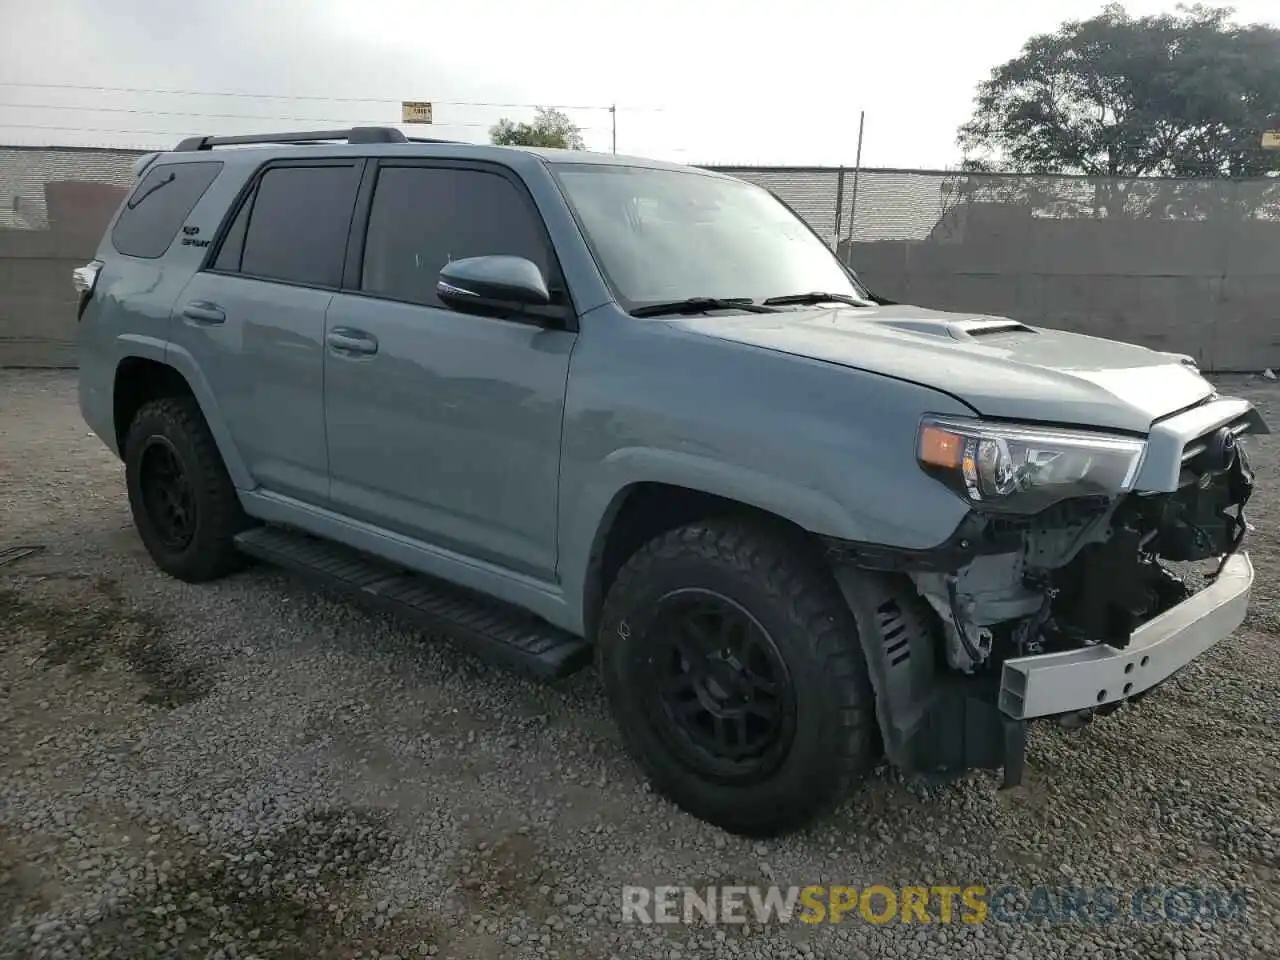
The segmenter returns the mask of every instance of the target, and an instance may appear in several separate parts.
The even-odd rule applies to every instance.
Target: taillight
[[[95,260],[73,270],[73,285],[78,295],[77,320],[81,319],[88,303],[93,294],[100,273],[103,266],[102,262]]]

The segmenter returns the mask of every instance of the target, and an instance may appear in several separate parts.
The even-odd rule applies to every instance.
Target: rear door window
[[[358,184],[358,167],[341,165],[271,167],[262,175],[251,198],[242,243],[235,230],[241,225],[238,216],[215,262],[217,269],[237,270],[228,261],[237,255],[239,273],[257,278],[332,288],[340,285],[347,240]]]
[[[162,256],[169,247],[186,218],[223,167],[221,160],[196,162],[159,164],[152,166],[129,197],[112,230],[112,244],[118,252],[129,256],[152,259]]]
[[[475,169],[419,166],[383,167],[379,173],[371,206],[365,244],[361,288],[368,293],[417,304],[440,306],[435,287],[442,267],[453,260],[484,255],[516,255],[532,260],[548,277],[550,259],[547,241],[531,201],[504,175]]]

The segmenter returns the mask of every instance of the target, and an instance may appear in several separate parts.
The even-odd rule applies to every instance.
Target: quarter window
[[[149,170],[129,197],[112,230],[112,244],[118,252],[129,256],[153,259],[162,256],[169,247],[186,218],[223,167],[220,161],[158,164]]]

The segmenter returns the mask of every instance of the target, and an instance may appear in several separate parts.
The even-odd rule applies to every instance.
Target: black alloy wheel
[[[177,551],[185,550],[194,537],[197,525],[197,509],[190,479],[172,443],[162,436],[149,437],[142,452],[139,470],[142,495],[149,520],[162,544],[169,549]]]
[[[672,749],[682,754],[687,763],[710,777],[731,780],[767,776],[785,755],[795,730],[795,697],[787,667],[772,638],[756,618],[733,600],[709,590],[692,588],[674,591],[661,599],[647,640],[653,652],[649,677],[658,728]]]

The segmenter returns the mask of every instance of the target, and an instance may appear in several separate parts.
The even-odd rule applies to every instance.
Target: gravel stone
[[[1280,956],[1280,642],[1280,439],[1260,437],[1250,443],[1260,485],[1250,506],[1256,583],[1251,613],[1239,632],[1139,704],[1075,730],[1034,726],[1025,785],[999,792],[997,776],[978,772],[947,784],[908,780],[884,766],[831,817],[798,834],[758,844],[729,836],[684,814],[647,788],[623,751],[592,672],[546,687],[485,667],[441,641],[261,566],[216,583],[192,587],[161,575],[148,559],[130,523],[121,465],[79,419],[74,373],[0,370],[0,546],[41,545],[44,550],[0,567],[0,957],[86,958],[589,957],[770,958],[1147,958],[1231,960]],[[1046,916],[1038,923],[869,926],[855,915],[838,924],[641,925],[621,922],[621,885],[767,884],[1021,886],[1011,910],[1035,908],[1034,886],[1249,889],[1247,923],[1217,918],[1215,904],[1179,901],[1186,922],[1148,922],[1123,914],[1104,924]],[[1262,378],[1224,378],[1222,392],[1247,394],[1280,429],[1280,387]]]

